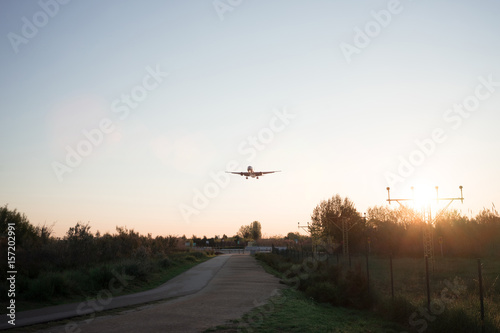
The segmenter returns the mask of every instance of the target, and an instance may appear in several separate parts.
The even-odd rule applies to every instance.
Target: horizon
[[[500,121],[500,46],[498,40],[500,4],[491,0],[477,4],[464,1],[422,2],[414,1],[308,2],[304,1],[246,2],[204,1],[180,3],[157,1],[120,3],[41,0],[28,2],[8,1],[0,2],[0,59],[3,65],[0,98],[0,204],[26,215],[32,225],[54,225],[54,236],[61,237],[78,222],[89,223],[93,232],[114,233],[117,225],[148,235],[235,235],[241,226],[259,220],[263,235],[272,236],[301,231],[296,224],[306,225],[316,205],[338,194],[351,200],[362,215],[370,207],[387,205],[387,187],[391,187],[391,197],[412,197],[411,188],[439,188],[439,197],[458,197],[462,185],[464,202],[449,206],[469,218],[500,203],[500,166],[498,125]],[[250,164],[257,171],[282,171],[249,180],[226,171],[245,171]]]

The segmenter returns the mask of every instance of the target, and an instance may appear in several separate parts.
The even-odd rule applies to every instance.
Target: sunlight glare
[[[428,208],[430,205],[436,201],[437,195],[435,186],[423,185],[423,184],[412,187],[413,191],[414,204],[414,208],[420,210]]]

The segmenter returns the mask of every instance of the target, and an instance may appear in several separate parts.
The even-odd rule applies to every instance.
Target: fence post
[[[481,259],[477,259],[478,265],[478,274],[479,286],[480,302],[481,322],[481,330],[483,333],[485,332],[484,319],[484,301],[483,292],[482,273],[482,268]]]
[[[393,271],[393,265],[392,258],[392,254],[391,252],[390,259],[390,270],[391,286],[391,293],[392,299],[394,302],[394,288]]]
[[[428,256],[425,256],[425,260],[426,276],[427,295],[427,307],[430,312],[430,301],[431,303],[430,296],[430,290],[429,273]]]
[[[370,282],[369,265],[369,257],[368,244],[367,242],[366,251],[366,261],[367,279],[367,283],[368,295],[370,292]]]

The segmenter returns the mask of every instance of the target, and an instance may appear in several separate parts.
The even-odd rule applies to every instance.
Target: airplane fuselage
[[[263,174],[259,172],[254,172],[254,171],[252,166],[248,166],[247,168],[248,176],[245,178],[248,179],[248,177],[256,178],[259,179],[257,178]]]
[[[227,173],[237,174],[243,176],[245,176],[247,180],[249,177],[259,179],[259,176],[264,176],[262,175],[276,172],[280,172],[278,171],[272,171],[258,172],[254,171],[253,167],[252,166],[248,166],[247,168],[247,172],[229,172]]]

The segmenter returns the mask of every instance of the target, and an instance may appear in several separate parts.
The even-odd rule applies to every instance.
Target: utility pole
[[[431,207],[431,203],[429,199],[422,208],[422,218],[425,224],[423,232],[424,257],[428,257],[431,261],[434,269],[434,250],[432,234],[433,227],[434,223],[447,209],[451,204],[454,200],[460,200],[463,204],[463,186],[459,186],[461,196],[456,198],[439,198],[438,187],[436,185],[436,202],[439,204],[440,201],[449,201],[444,208],[440,210],[434,218],[432,218]],[[391,199],[390,194],[390,187],[387,187],[388,195],[388,200],[389,204],[393,201],[397,202],[399,205],[404,206],[401,202],[406,201],[415,201],[415,198],[410,199],[406,198],[402,199]],[[412,191],[415,189],[411,186]]]

